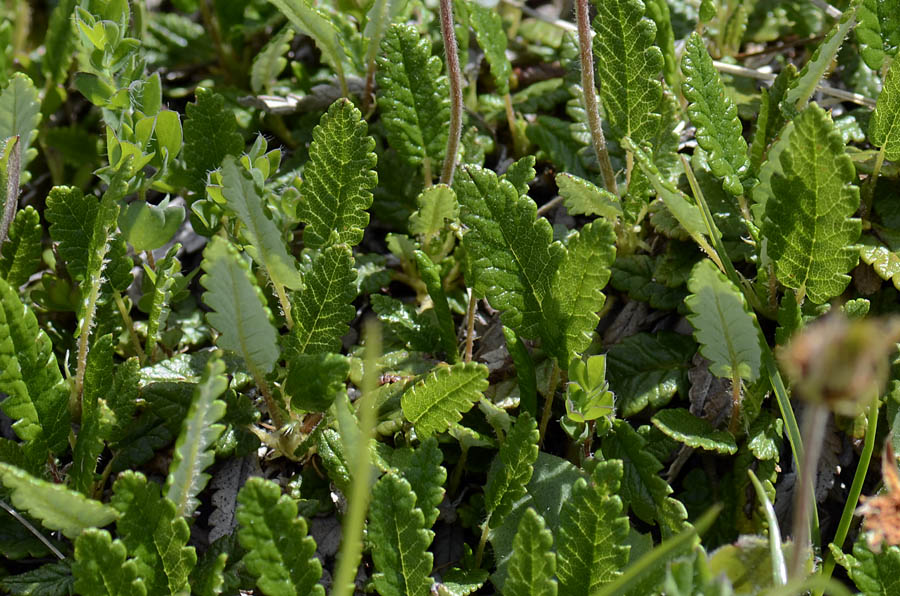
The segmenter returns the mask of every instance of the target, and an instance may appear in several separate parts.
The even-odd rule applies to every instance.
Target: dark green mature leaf
[[[509,81],[512,71],[510,62],[506,55],[507,43],[507,34],[500,13],[493,7],[485,6],[477,2],[472,2],[468,4],[469,14],[469,22],[475,33],[478,44],[484,52],[494,80],[497,93],[502,95],[509,92]]]
[[[229,209],[235,212],[244,225],[243,233],[254,249],[253,257],[265,269],[272,281],[291,289],[297,290],[302,287],[302,281],[293,258],[288,252],[279,229],[266,213],[266,208],[256,183],[250,173],[231,156],[226,156],[222,163],[222,185],[221,192]]]
[[[58,530],[68,537],[73,539],[87,528],[106,526],[118,517],[116,510],[100,502],[88,498],[61,485],[38,479],[20,469],[0,461],[0,482],[12,492],[12,502],[15,507],[41,521],[43,526],[52,530]]]
[[[862,533],[858,540],[854,543],[852,555],[842,553],[839,548],[832,544],[831,548],[837,562],[845,568],[856,586],[865,596],[887,596],[894,593],[900,586],[900,547],[894,546],[883,546],[880,553],[873,553],[865,542],[865,538]]]
[[[92,496],[97,462],[104,447],[105,429],[111,421],[103,419],[108,418],[105,400],[114,380],[113,361],[114,347],[112,334],[108,334],[96,339],[89,353],[85,372],[82,399],[82,411],[81,424],[73,452],[73,464],[69,472],[73,487],[87,496]]]
[[[537,444],[539,436],[535,419],[523,412],[519,416],[506,438],[492,464],[485,490],[485,508],[488,518],[487,522],[492,529],[498,527],[517,501],[526,494],[526,487],[532,476],[539,449]]]
[[[886,159],[894,161],[900,159],[900,63],[894,59],[884,80],[882,90],[878,97],[877,104],[871,118],[869,129],[869,138],[873,145],[883,148]]]
[[[42,230],[38,212],[30,205],[18,211],[9,229],[8,236],[2,247],[2,256],[0,256],[0,276],[12,287],[17,288],[27,282],[29,278],[38,268],[41,262],[41,248]]]
[[[485,365],[472,362],[438,367],[403,393],[401,403],[404,415],[415,427],[417,435],[424,439],[435,433],[444,432],[478,401],[488,386],[488,370]]]
[[[13,74],[8,83],[0,92],[0,141],[10,137],[19,136],[18,147],[20,154],[20,173],[19,184],[23,185],[30,180],[30,175],[26,169],[27,165],[36,156],[37,151],[32,144],[37,135],[37,128],[41,118],[40,108],[41,104],[38,92],[30,78],[23,73],[18,72]]]
[[[424,514],[424,528],[431,528],[439,515],[438,507],[443,499],[444,493],[444,484],[447,474],[441,463],[444,458],[435,437],[429,437],[417,449],[401,448],[395,450],[391,463],[400,470],[404,478],[409,482],[416,497],[416,505]]]
[[[768,242],[768,253],[774,262],[778,280],[786,286],[797,290],[799,296],[808,295],[813,302],[820,304],[843,291],[850,279],[847,274],[858,262],[858,251],[853,245],[861,234],[861,221],[853,216],[859,205],[859,190],[853,183],[856,178],[853,162],[844,152],[843,142],[828,114],[816,104],[812,104],[795,119],[788,147],[780,156],[781,173],[775,173],[770,180],[773,194],[765,203],[765,217],[762,230]]]
[[[170,248],[165,257],[158,262],[154,270],[145,272],[146,277],[152,282],[152,286],[148,293],[150,297],[150,307],[148,313],[145,351],[152,360],[158,339],[159,330],[165,330],[167,320],[171,310],[171,302],[176,283],[181,273],[181,262],[175,257],[182,246],[177,243]]]
[[[540,114],[533,123],[529,123],[526,129],[526,135],[530,141],[536,144],[547,159],[559,168],[576,176],[583,178],[589,177],[585,156],[582,151],[589,146],[589,142],[576,138],[572,123],[546,114]]]
[[[652,419],[653,424],[668,436],[692,448],[698,448],[719,453],[733,455],[738,451],[734,436],[728,431],[714,429],[708,421],[693,415],[689,410],[682,408],[666,408],[656,413]]]
[[[51,238],[58,243],[58,253],[65,263],[70,276],[75,282],[85,278],[87,272],[89,249],[93,233],[93,228],[99,208],[98,200],[93,196],[85,196],[79,188],[57,186],[52,188],[46,200],[45,217],[50,224],[49,230]]]
[[[129,470],[119,475],[113,487],[113,494],[110,503],[120,515],[116,523],[118,536],[135,559],[139,575],[146,583],[149,594],[177,594],[187,589],[189,576],[197,560],[195,549],[187,546],[190,530],[185,519],[177,515],[175,505],[160,493],[159,485],[149,481],[141,474]]]
[[[472,284],[477,294],[486,296],[493,307],[502,311],[501,321],[527,339],[540,338],[544,321],[548,319],[546,302],[550,297],[554,274],[565,254],[563,247],[552,241],[552,230],[548,221],[542,218],[536,219],[536,206],[530,198],[520,196],[511,183],[499,179],[493,172],[474,166],[466,166],[459,171],[453,183],[461,208],[461,220],[470,229],[463,239],[463,244],[472,260],[470,268],[475,277]]]
[[[45,462],[48,452],[57,453],[65,449],[70,428],[70,417],[68,407],[68,389],[63,379],[48,336],[39,326],[33,311],[22,303],[15,288],[0,279],[0,372],[0,391],[7,394],[0,407],[14,422],[12,427],[18,437],[25,442],[24,449],[30,461]]]
[[[106,530],[88,529],[75,540],[75,561],[72,565],[72,572],[75,580],[74,587],[78,594],[85,596],[142,596],[147,594],[147,587],[139,576],[134,559],[128,559],[125,545],[119,540],[114,541]]]
[[[536,417],[537,413],[537,384],[535,364],[525,343],[513,330],[507,327],[503,327],[503,332],[507,348],[514,365],[519,392],[520,404],[521,409]]]
[[[700,345],[700,352],[711,362],[710,371],[717,376],[732,379],[739,377],[751,382],[759,378],[762,354],[757,331],[757,325],[742,293],[709,259],[704,259],[694,266],[687,286],[692,293],[685,301],[692,314],[687,317],[695,328],[694,335]]]
[[[387,472],[373,487],[369,515],[368,538],[378,547],[371,550],[376,572],[373,578],[376,589],[383,596],[404,596],[410,594],[427,594],[434,581],[429,577],[433,563],[433,556],[427,549],[435,534],[426,528],[422,510],[416,506],[416,495],[407,481],[393,472]]]
[[[290,43],[296,34],[291,26],[287,25],[271,38],[254,59],[251,69],[250,86],[252,91],[257,94],[265,91],[269,91],[287,64],[285,56],[291,48]]]
[[[69,562],[60,561],[46,564],[29,571],[15,575],[7,576],[0,581],[0,586],[13,596],[67,596],[74,591],[74,580]]]
[[[601,586],[611,581],[620,574],[628,561],[629,547],[625,544],[629,531],[628,517],[623,514],[622,501],[617,494],[623,473],[622,462],[613,460],[598,463],[591,476],[590,485],[582,477],[576,481],[572,489],[572,496],[563,504],[561,512],[558,545],[558,571],[561,596],[590,596]]]
[[[557,596],[557,583],[554,577],[556,569],[556,556],[552,549],[553,543],[553,536],[542,517],[532,508],[528,508],[520,520],[513,544],[513,548],[507,569],[507,577],[502,590],[503,596]]]
[[[616,420],[613,424],[614,432],[604,438],[602,445],[603,454],[608,459],[622,459],[624,470],[620,495],[624,503],[629,506],[637,517],[648,523],[658,522],[663,537],[672,536],[682,530],[687,518],[687,513],[683,504],[670,496],[672,489],[665,480],[658,475],[663,466],[654,455],[647,450],[647,441],[632,428],[630,424],[623,420]]]
[[[42,73],[55,84],[62,83],[67,73],[74,55],[73,51],[75,39],[72,16],[77,2],[76,0],[61,0],[54,8],[51,14],[44,42],[45,50],[41,67]]]
[[[303,596],[324,596],[324,589],[318,582],[321,575],[321,563],[313,556],[316,549],[315,541],[307,535],[307,525],[304,519],[298,516],[296,502],[285,495],[275,483],[256,477],[249,479],[238,495],[239,506],[236,515],[240,525],[238,532],[240,543],[247,551],[243,561],[252,574],[257,577],[257,584],[263,593],[272,596],[290,595]]]
[[[340,41],[339,31],[332,19],[328,17],[319,10],[308,0],[268,0],[274,5],[286,16],[296,29],[312,38],[323,55],[324,59],[332,66],[343,84],[344,78],[344,70],[343,65],[346,57]]]
[[[376,165],[375,140],[367,134],[367,125],[359,110],[347,99],[340,99],[333,103],[314,130],[309,161],[305,167],[300,203],[297,208],[297,217],[307,224],[304,230],[304,243],[307,248],[321,248],[334,243],[346,243],[353,247],[362,240],[363,232],[369,221],[367,210],[372,204],[372,190],[377,183]]]
[[[736,196],[744,194],[741,179],[747,176],[749,169],[747,144],[742,135],[742,125],[738,117],[736,105],[725,92],[725,88],[701,37],[695,31],[687,42],[682,60],[682,68],[685,78],[682,88],[685,98],[691,103],[688,108],[691,120],[697,128],[696,135],[698,144],[709,153],[708,162],[712,173],[723,181],[725,189]]]
[[[166,483],[166,497],[175,504],[176,515],[191,518],[199,503],[197,496],[205,488],[210,476],[203,471],[214,462],[214,454],[211,448],[226,427],[216,423],[225,415],[226,403],[219,398],[227,387],[227,381],[224,376],[225,364],[221,359],[213,357],[208,362],[202,378],[194,390],[194,397],[175,447]]]
[[[896,55],[900,41],[900,3],[895,0],[863,0],[859,7],[857,14],[859,22],[855,29],[855,33],[860,47],[859,51],[862,58],[869,67],[876,71],[880,71],[887,60]]]
[[[332,404],[339,393],[346,390],[345,384],[351,366],[347,358],[338,354],[325,352],[296,354],[288,360],[288,375],[284,385],[285,392],[290,399],[289,403],[293,410],[304,412],[323,412]]]
[[[224,108],[224,98],[220,95],[199,86],[196,91],[196,102],[185,107],[184,136],[184,147],[182,152],[187,173],[190,178],[189,189],[196,193],[202,193],[206,185],[208,172],[219,168],[226,155],[238,156],[243,152],[244,142],[237,130],[237,125],[233,114]]]
[[[355,315],[355,310],[351,303],[356,295],[356,272],[353,267],[352,253],[346,244],[328,246],[316,255],[311,268],[303,277],[305,288],[302,292],[292,294],[294,326],[291,331],[287,352],[291,354],[338,352],[341,346],[341,338],[347,331],[349,323]]]
[[[459,357],[455,325],[438,268],[424,252],[418,250],[414,252],[420,277],[425,284],[431,300],[434,312],[438,322],[440,333],[441,346],[451,364],[456,362]]]
[[[207,290],[203,295],[203,301],[214,311],[207,315],[209,323],[219,331],[218,345],[241,356],[250,369],[265,374],[271,371],[279,356],[276,331],[271,321],[271,315],[261,291],[255,283],[248,265],[231,244],[217,236],[205,247],[202,267],[205,273],[199,281]]]
[[[378,103],[390,145],[410,164],[418,165],[428,159],[434,171],[438,171],[446,146],[450,112],[449,105],[449,85],[446,77],[441,74],[444,65],[439,57],[431,55],[431,47],[428,38],[420,35],[413,26],[396,24],[390,27],[381,43],[382,52],[378,59]]]

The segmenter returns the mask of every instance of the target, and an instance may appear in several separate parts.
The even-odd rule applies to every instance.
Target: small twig
[[[6,200],[4,206],[2,221],[0,224],[0,249],[7,238],[9,229],[15,215],[18,202],[19,193],[21,154],[21,140],[19,136],[15,136],[10,147],[10,155],[7,164],[7,179]]]
[[[540,217],[549,212],[563,201],[563,196],[558,196],[539,207],[536,212],[536,216]]]
[[[452,0],[440,0],[440,10],[441,30],[444,43],[451,97],[449,132],[440,182],[451,186],[453,178],[461,137],[463,104],[462,89],[462,76],[459,61],[456,37],[454,28]]]
[[[12,507],[0,498],[0,506],[10,515],[20,523],[45,545],[55,556],[61,560],[65,560],[65,556],[41,533],[26,519],[22,516]]]

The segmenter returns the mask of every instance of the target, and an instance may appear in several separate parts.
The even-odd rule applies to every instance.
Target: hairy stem
[[[147,356],[141,346],[140,341],[134,328],[134,323],[122,298],[120,292],[114,292],[114,301],[127,329],[135,351],[139,358],[141,365],[145,364]]]
[[[273,285],[279,300],[288,330],[291,330],[293,326],[292,313],[292,309],[290,301],[286,295],[284,287],[282,284],[278,283],[273,280]]]
[[[21,139],[17,135],[12,142],[9,159],[7,165],[7,181],[6,198],[3,211],[2,222],[0,222],[0,249],[7,238],[9,229],[15,215],[18,202],[20,175],[21,153]]]
[[[481,567],[481,565],[489,533],[489,528],[490,516],[485,521],[482,527],[482,531],[475,555],[475,568],[477,569]]]
[[[594,83],[594,71],[591,30],[589,21],[588,0],[576,0],[576,15],[580,53],[581,71],[581,82],[583,93],[585,110],[587,114],[593,148],[598,159],[605,186],[608,191],[618,196],[618,192],[614,173],[607,149],[600,119],[597,98]]]
[[[452,183],[461,136],[462,126],[463,99],[462,94],[462,76],[459,62],[456,37],[454,28],[452,0],[440,0],[440,10],[441,30],[444,43],[450,89],[451,106],[449,132],[440,182],[448,185]]]
[[[877,155],[872,174],[868,178],[863,186],[861,194],[862,196],[862,206],[861,213],[863,218],[867,218],[871,212],[877,180],[885,158],[885,148],[882,146]]]

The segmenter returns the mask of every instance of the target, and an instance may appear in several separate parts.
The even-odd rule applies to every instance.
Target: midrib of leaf
[[[445,391],[441,393],[439,399],[435,399],[430,406],[426,407],[417,419],[420,419],[436,409],[442,413],[450,413],[456,411],[452,408],[442,408],[441,406],[444,404],[447,397],[454,394],[468,385],[479,382],[479,378],[469,378],[458,380],[456,384],[451,386]]]

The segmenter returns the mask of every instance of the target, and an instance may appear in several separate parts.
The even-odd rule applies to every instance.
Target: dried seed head
[[[900,474],[898,474],[896,458],[889,438],[885,445],[882,463],[882,470],[886,492],[878,496],[860,497],[861,505],[857,510],[857,515],[864,515],[863,528],[867,533],[866,537],[869,548],[875,553],[879,553],[883,542],[889,545],[900,545]]]

